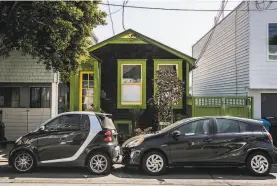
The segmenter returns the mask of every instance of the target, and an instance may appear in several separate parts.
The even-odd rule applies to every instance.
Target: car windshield
[[[181,124],[182,124],[191,120],[191,118],[185,118],[187,119],[180,120],[166,127],[159,132],[167,132]]]

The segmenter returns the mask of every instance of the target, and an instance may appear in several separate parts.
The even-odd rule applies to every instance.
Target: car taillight
[[[105,136],[104,140],[107,142],[112,142],[112,132],[111,131],[107,131],[106,133],[105,131]]]
[[[263,127],[263,132],[265,132],[268,138],[271,142],[272,143],[273,143],[273,139],[271,135],[266,129],[267,128]]]
[[[270,141],[273,143],[273,139],[270,133],[268,132],[267,131],[267,135]]]
[[[105,134],[105,136],[112,136],[112,132],[111,131],[107,131]]]

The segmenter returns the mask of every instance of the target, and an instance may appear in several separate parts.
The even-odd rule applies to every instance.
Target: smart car
[[[250,172],[256,175],[266,175],[270,172],[272,165],[276,163],[277,155],[277,151],[273,144],[271,136],[259,121],[247,119],[231,117],[200,117],[196,118],[190,118],[182,120],[170,125],[159,132],[154,134],[141,135],[130,139],[123,143],[122,149],[123,153],[123,163],[127,166],[137,166],[150,175],[158,175],[164,173],[167,167],[184,166],[213,166],[235,167],[246,166]]]
[[[32,170],[37,166],[47,165],[54,166],[72,165],[73,166],[86,166],[94,174],[108,174],[111,170],[112,164],[120,154],[120,148],[117,139],[117,132],[112,120],[108,114],[89,112],[66,112],[68,113],[63,113],[47,121],[36,130],[25,135],[17,139],[15,143],[15,147],[10,151],[9,158],[9,165],[19,172],[28,172]]]

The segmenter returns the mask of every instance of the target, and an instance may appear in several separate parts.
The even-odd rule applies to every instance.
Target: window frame
[[[136,59],[117,59],[118,63],[117,78],[118,76],[117,83],[117,108],[120,109],[130,109],[136,106],[141,108],[144,109],[146,108],[146,59],[140,59],[142,60]],[[123,70],[123,66],[125,65],[140,65],[141,67],[141,83],[140,81],[141,89],[141,102],[134,102],[130,103],[126,102],[122,102],[122,88],[123,82],[122,84]],[[133,83],[124,83],[130,85],[135,84]],[[138,83],[134,83],[136,84],[138,84]]]
[[[29,104],[30,108],[51,108],[52,93],[52,89],[51,86],[30,86],[29,89],[30,93],[29,91],[30,95],[29,93],[30,98],[29,102],[30,104],[30,106]],[[33,88],[37,88],[41,89],[39,91],[40,97],[40,101],[39,99],[40,103],[40,107],[32,107],[32,103],[31,105],[32,99],[32,90]],[[41,101],[42,93],[42,89],[44,88],[48,88],[50,89],[50,93],[49,98],[50,96],[49,101],[49,107],[42,107]]]
[[[62,130],[52,130],[52,131],[50,130],[46,132],[56,132],[71,131],[78,131],[82,130],[80,128],[80,123],[82,115],[80,114],[76,114],[72,113],[74,114],[66,114],[60,115],[54,118],[49,121],[48,121],[44,124],[43,125],[45,128],[46,130],[46,126],[50,123],[53,122],[58,119],[62,117],[65,117],[71,115],[75,115],[79,117],[78,128],[78,129]]]
[[[267,61],[272,62],[277,62],[277,59],[273,60],[275,59],[269,59],[269,25],[272,24],[277,24],[277,22],[267,22],[267,30],[266,28],[267,32],[266,46],[267,50]]]
[[[11,107],[13,106],[7,107],[5,105],[5,97],[4,100],[4,106],[0,106],[0,108],[21,108],[21,103],[20,105],[21,99],[21,87],[19,86],[1,86],[0,88],[18,88],[19,90],[19,101],[18,99],[19,106],[17,107]],[[12,106],[12,103],[11,104]]]
[[[119,133],[118,126],[118,124],[123,125],[129,125],[129,134],[131,134],[132,130],[132,121],[130,120],[116,120],[115,119],[114,124],[117,130],[117,133]]]
[[[214,134],[218,135],[218,134],[222,135],[227,134],[239,134],[244,132],[240,130],[242,129],[241,128],[239,122],[241,122],[247,124],[249,123],[247,123],[239,120],[233,119],[223,118],[214,118]],[[237,132],[220,133],[218,133],[217,122],[218,119],[219,119],[223,119],[235,122],[237,122],[238,127],[239,131]],[[250,132],[248,131],[243,131],[246,132]],[[249,128],[249,125],[248,126]]]
[[[93,102],[94,108],[95,110],[95,86],[96,88],[95,83],[95,75],[93,71],[80,71],[79,88],[79,111],[83,111],[82,107],[83,105],[82,101],[83,93],[82,95],[83,87],[83,75],[86,74],[90,75],[91,74],[92,74],[94,78],[93,82],[94,80],[93,91],[93,96],[89,96],[89,97],[93,97]]]
[[[213,129],[213,122],[211,118],[203,118],[199,119],[187,122],[188,123],[183,124],[175,129],[176,130],[180,131],[181,132],[181,136],[189,137],[193,137],[206,136],[210,136],[214,134]],[[201,134],[195,135],[195,132],[194,135],[185,135],[185,133],[182,133],[179,129],[185,126],[186,125],[197,122],[197,125],[195,130],[197,130],[198,126],[198,122],[202,121],[200,120],[209,120],[209,134]]]
[[[177,76],[179,79],[179,80],[183,81],[183,64],[182,59],[154,59],[154,80],[157,78],[157,74],[156,73],[159,68],[160,65],[176,65],[177,72]],[[183,107],[183,95],[181,99],[178,102],[178,104],[173,106],[174,109],[182,109]],[[157,86],[155,80],[154,82],[154,95],[156,94],[157,90]],[[185,91],[187,91],[186,89]]]

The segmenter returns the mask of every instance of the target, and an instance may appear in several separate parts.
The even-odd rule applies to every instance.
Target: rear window
[[[239,122],[240,132],[251,132],[251,130],[249,126],[249,124],[242,122],[239,121],[238,124]]]
[[[252,131],[248,124],[244,122],[230,119],[216,119],[217,123],[217,133],[233,133],[246,132],[250,132]]]
[[[116,128],[111,118],[108,117],[103,115],[97,115],[98,118],[102,127],[102,128],[106,129],[115,130]]]

